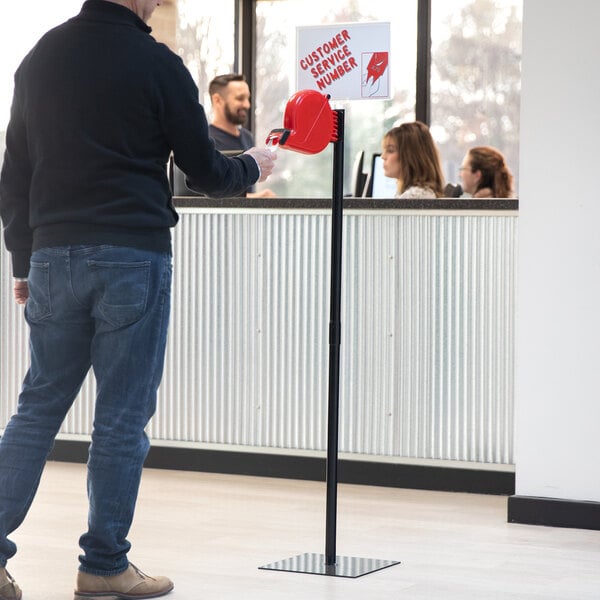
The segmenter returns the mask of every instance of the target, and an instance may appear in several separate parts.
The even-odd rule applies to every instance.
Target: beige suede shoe
[[[21,600],[22,596],[22,593],[19,587],[14,580],[6,570],[5,568],[0,567],[0,600]]]
[[[93,575],[79,571],[77,577],[77,588],[74,594],[74,600],[85,600],[91,598],[98,600],[133,600],[154,598],[166,595],[174,588],[174,583],[165,576],[151,577],[143,573],[131,563],[127,570],[118,575],[105,577]]]

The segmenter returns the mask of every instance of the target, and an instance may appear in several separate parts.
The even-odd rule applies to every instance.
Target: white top
[[[412,186],[408,188],[401,194],[396,193],[394,197],[402,199],[434,199],[437,197],[435,193],[431,188],[416,186]]]

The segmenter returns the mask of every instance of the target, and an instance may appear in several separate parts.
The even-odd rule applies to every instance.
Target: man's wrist
[[[27,282],[28,280],[27,278],[15,277],[13,279],[14,282]]]

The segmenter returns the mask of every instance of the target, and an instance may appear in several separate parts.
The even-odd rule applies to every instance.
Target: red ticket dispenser
[[[305,154],[316,154],[322,151],[329,143],[338,141],[338,113],[330,108],[329,97],[314,90],[301,90],[293,95],[288,101],[284,114],[283,128],[272,130],[266,139],[267,145],[276,145]]]

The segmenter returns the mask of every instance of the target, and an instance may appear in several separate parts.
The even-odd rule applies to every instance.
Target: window
[[[153,28],[153,35],[158,39],[168,44],[170,48],[180,56],[192,75],[199,89],[200,100],[209,115],[210,111],[210,99],[208,95],[208,84],[215,75],[232,72],[235,59],[235,6],[233,1],[208,3],[195,0],[169,0],[166,4],[173,8],[170,12],[166,12],[164,3],[155,12],[150,23]]]
[[[458,168],[467,149],[475,145],[492,145],[503,153],[518,185],[521,36],[523,0],[431,0],[431,79],[430,126],[441,153],[446,179],[454,184],[459,181]],[[344,4],[334,0],[256,0],[256,65],[253,84],[254,131],[258,146],[272,129],[281,127],[286,102],[295,91],[296,27],[338,23],[377,21],[390,22],[392,90],[390,100],[368,100],[333,103],[333,108],[343,108],[345,112],[345,194],[351,193],[353,158],[362,150],[367,157],[380,150],[381,140],[386,131],[401,121],[415,120],[418,4],[430,0],[408,0],[392,3],[387,0],[350,0]],[[209,81],[215,74],[233,71],[242,62],[236,54],[236,2],[208,3],[192,0],[164,0],[150,21],[156,38],[166,43],[181,56],[199,87],[201,101],[210,117],[210,101],[207,91]],[[12,77],[21,59],[45,31],[79,12],[82,0],[56,0],[51,3],[42,3],[32,12],[26,3],[11,3],[10,18],[2,21],[0,77],[4,84],[0,93],[0,148],[2,152],[12,95]],[[291,197],[330,197],[332,182],[332,146],[315,157],[280,150],[277,170],[267,184],[279,195]]]
[[[440,150],[447,181],[458,182],[458,171],[467,148],[482,145],[492,145],[502,152],[518,186],[521,63],[522,0],[432,0],[431,118],[431,130]]]
[[[414,120],[415,92],[417,0],[406,0],[400,3],[391,3],[387,0],[355,0],[345,3],[334,0],[256,0],[256,78],[253,91],[257,143],[265,139],[271,130],[282,126],[283,114],[287,100],[296,90],[295,56],[296,52],[296,26],[356,22],[379,21],[391,23],[392,87],[390,100],[367,100],[332,103],[333,108],[345,109],[345,191],[348,195],[352,188],[351,176],[353,157],[363,149],[368,155],[381,150],[381,137],[396,121]],[[276,171],[269,180],[269,187],[279,195],[291,197],[331,197],[332,179],[332,153],[331,146],[317,156],[311,156],[280,150]]]

